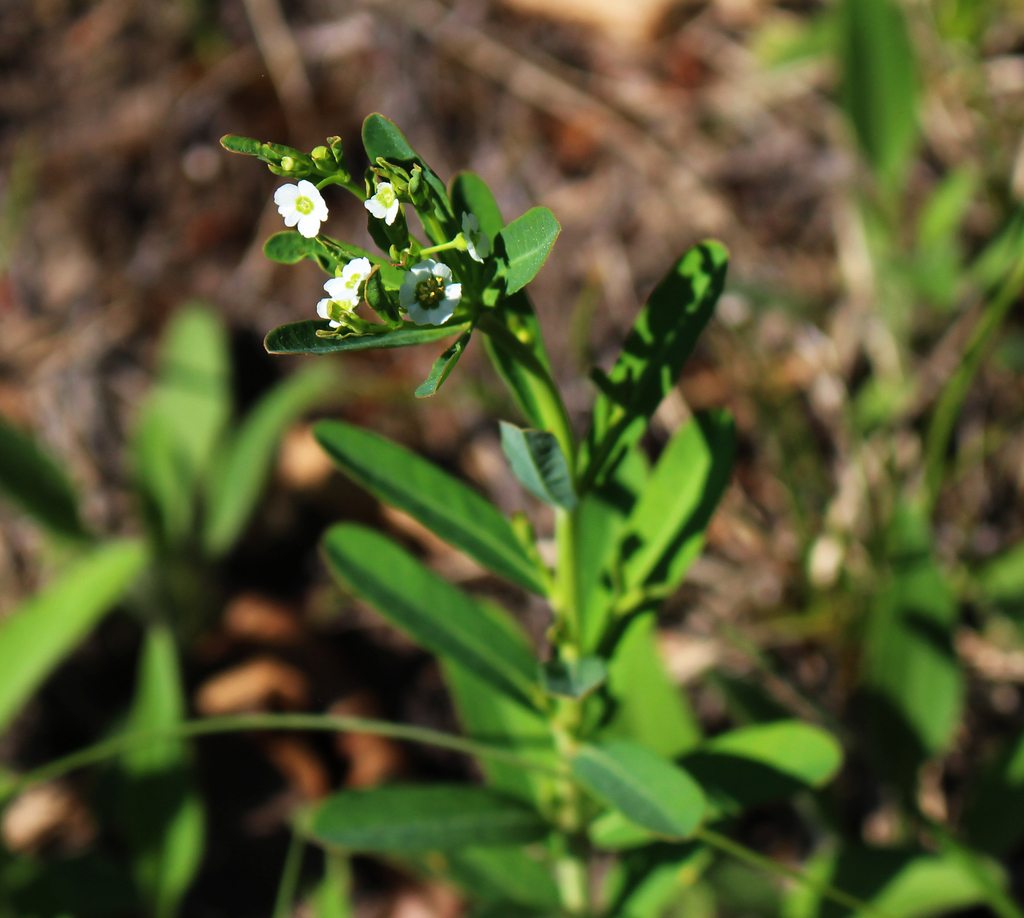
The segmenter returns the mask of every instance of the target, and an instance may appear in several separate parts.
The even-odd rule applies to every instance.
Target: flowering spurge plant
[[[507,224],[482,179],[463,171],[446,187],[389,120],[371,114],[362,131],[369,166],[361,187],[351,180],[336,142],[305,155],[289,152],[290,174],[323,188],[337,183],[365,201],[369,231],[383,254],[375,255],[324,235],[283,232],[270,237],[264,251],[279,263],[312,258],[330,275],[315,318],[276,328],[265,339],[271,354],[310,354],[427,344],[453,337],[416,395],[434,395],[477,332],[527,424],[500,423],[501,443],[512,473],[527,491],[554,509],[557,561],[552,569],[543,561],[528,517],[506,518],[474,490],[410,451],[376,434],[333,420],[316,425],[317,440],[342,470],[380,500],[404,511],[497,576],[548,601],[552,620],[542,647],[536,649],[510,614],[451,585],[381,533],[349,522],[334,526],[323,539],[323,555],[339,582],[438,657],[468,738],[458,747],[479,757],[484,785],[397,785],[338,793],[300,816],[298,835],[333,852],[367,852],[398,859],[410,869],[443,877],[464,889],[480,913],[511,915],[596,914],[655,916],[702,876],[721,851],[758,860],[758,856],[727,838],[744,809],[823,786],[842,762],[838,743],[820,728],[795,720],[774,721],[705,738],[686,701],[666,677],[653,637],[657,608],[679,585],[703,545],[705,529],[730,476],[734,447],[734,423],[723,410],[697,414],[671,438],[653,467],[640,442],[649,421],[688,359],[724,285],[727,257],[721,245],[704,241],[682,256],[650,297],[610,372],[592,371],[596,397],[590,431],[578,442],[557,387],[525,286],[543,265],[560,229],[551,212],[539,206]],[[225,148],[259,156],[280,173],[283,148],[227,136]],[[428,239],[410,234],[404,210],[416,210]],[[850,898],[817,880],[813,888],[848,904]]]

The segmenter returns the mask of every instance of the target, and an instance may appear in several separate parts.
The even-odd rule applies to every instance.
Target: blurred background
[[[0,415],[35,437],[78,487],[84,524],[102,535],[136,535],[143,527],[129,444],[157,372],[160,335],[183,304],[202,302],[227,328],[232,409],[237,417],[313,358],[269,358],[261,340],[273,326],[313,316],[323,277],[312,262],[284,268],[263,257],[263,240],[282,226],[271,196],[280,181],[253,160],[224,153],[217,140],[230,132],[309,149],[335,133],[361,173],[360,122],[373,110],[389,116],[442,178],[468,167],[485,177],[508,218],[543,203],[561,220],[562,234],[531,290],[560,384],[581,431],[594,393],[586,370],[613,360],[647,292],[687,245],[711,235],[732,251],[728,291],[678,387],[655,416],[651,453],[696,409],[727,406],[737,418],[741,446],[733,482],[711,526],[706,552],[662,616],[660,643],[669,670],[709,731],[787,711],[858,732],[866,617],[887,577],[885,536],[907,493],[924,494],[933,528],[925,537],[951,597],[942,678],[954,679],[958,708],[948,725],[921,725],[926,747],[910,775],[888,779],[866,743],[839,781],[838,819],[852,837],[883,847],[906,840],[899,787],[936,819],[956,823],[996,752],[1023,726],[1024,640],[1016,624],[1024,593],[1024,511],[1024,335],[1013,272],[1023,246],[1024,5],[1016,0],[462,0],[3,0],[0,4]],[[345,355],[316,409],[284,430],[264,495],[236,544],[219,558],[183,642],[190,711],[335,710],[455,730],[455,719],[435,663],[330,583],[315,551],[321,529],[341,517],[371,521],[415,549],[447,577],[507,601],[540,639],[547,614],[333,471],[309,433],[312,416],[341,416],[395,438],[477,485],[507,511],[528,507],[543,531],[551,522],[519,493],[501,458],[495,419],[517,415],[477,343],[433,400],[412,399],[440,346]],[[397,775],[471,777],[462,757],[357,735],[332,738],[270,735],[202,739],[197,768],[210,819],[206,858],[183,915],[269,916],[295,805],[343,784],[366,787]],[[107,617],[0,737],[0,763],[28,768],[97,739],[122,718],[132,690],[141,630],[129,610]],[[113,864],[123,842],[106,820],[103,774],[46,785],[6,810],[0,830],[6,857]],[[0,502],[0,616],[47,581],[63,558],[12,502]],[[358,913],[391,918],[449,918],[460,913],[459,895],[370,861],[357,863]],[[780,860],[801,857],[807,842],[784,806],[751,817],[746,841]],[[721,881],[718,912],[776,916],[776,887],[738,869]],[[330,187],[327,234],[371,248],[361,204]],[[945,430],[935,431],[936,401],[954,377],[962,382]],[[1014,828],[990,845],[1024,881]],[[1006,818],[1024,817],[1019,782]],[[109,901],[94,914],[132,913]],[[929,719],[927,689],[913,716]]]

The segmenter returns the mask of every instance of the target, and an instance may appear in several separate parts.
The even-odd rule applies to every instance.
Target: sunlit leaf
[[[495,237],[495,253],[507,263],[506,283],[506,294],[511,295],[522,289],[533,279],[545,262],[561,229],[560,225],[549,209],[544,207],[535,207],[505,226]]]
[[[523,486],[542,501],[572,511],[577,502],[571,476],[565,456],[555,436],[547,431],[522,429],[501,421],[500,426],[502,448],[514,474]]]
[[[400,329],[391,330],[381,324],[379,333],[370,335],[339,337],[317,337],[317,330],[329,330],[327,320],[306,320],[285,325],[272,330],[265,338],[265,349],[272,354],[324,354],[348,351],[402,347],[429,343],[454,335],[460,335],[470,328],[470,323],[466,322],[440,326],[419,326],[406,321]]]
[[[420,398],[433,396],[451,373],[465,349],[470,338],[471,331],[467,331],[453,344],[446,349],[435,361],[428,377],[415,391],[415,396]]]

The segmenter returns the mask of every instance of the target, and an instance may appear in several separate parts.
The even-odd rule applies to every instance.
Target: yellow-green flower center
[[[443,280],[435,275],[431,276],[417,283],[415,289],[415,298],[426,309],[434,309],[445,297],[445,284]]]
[[[305,196],[298,196],[295,201],[295,209],[300,213],[306,215],[311,214],[314,210],[315,205],[309,197]]]

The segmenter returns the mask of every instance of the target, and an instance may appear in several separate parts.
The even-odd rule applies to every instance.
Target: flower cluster
[[[462,297],[462,284],[454,280],[452,269],[446,264],[429,257],[420,261],[405,272],[398,294],[399,307],[415,325],[442,325],[451,318]],[[366,296],[366,283],[375,269],[368,258],[360,257],[349,261],[338,276],[328,280],[323,286],[328,295],[317,303],[317,314],[328,322],[331,329],[353,328],[355,311]],[[306,179],[294,184],[283,185],[275,191],[274,200],[287,226],[296,228],[304,238],[314,238],[319,234],[320,226],[328,217],[328,208],[316,185]],[[480,229],[477,217],[464,211],[461,216],[462,232],[453,240],[423,251],[424,255],[445,250],[465,251],[475,262],[482,263],[491,253],[491,239]],[[400,211],[399,193],[391,182],[381,181],[363,204],[369,213],[389,226],[393,225]]]

